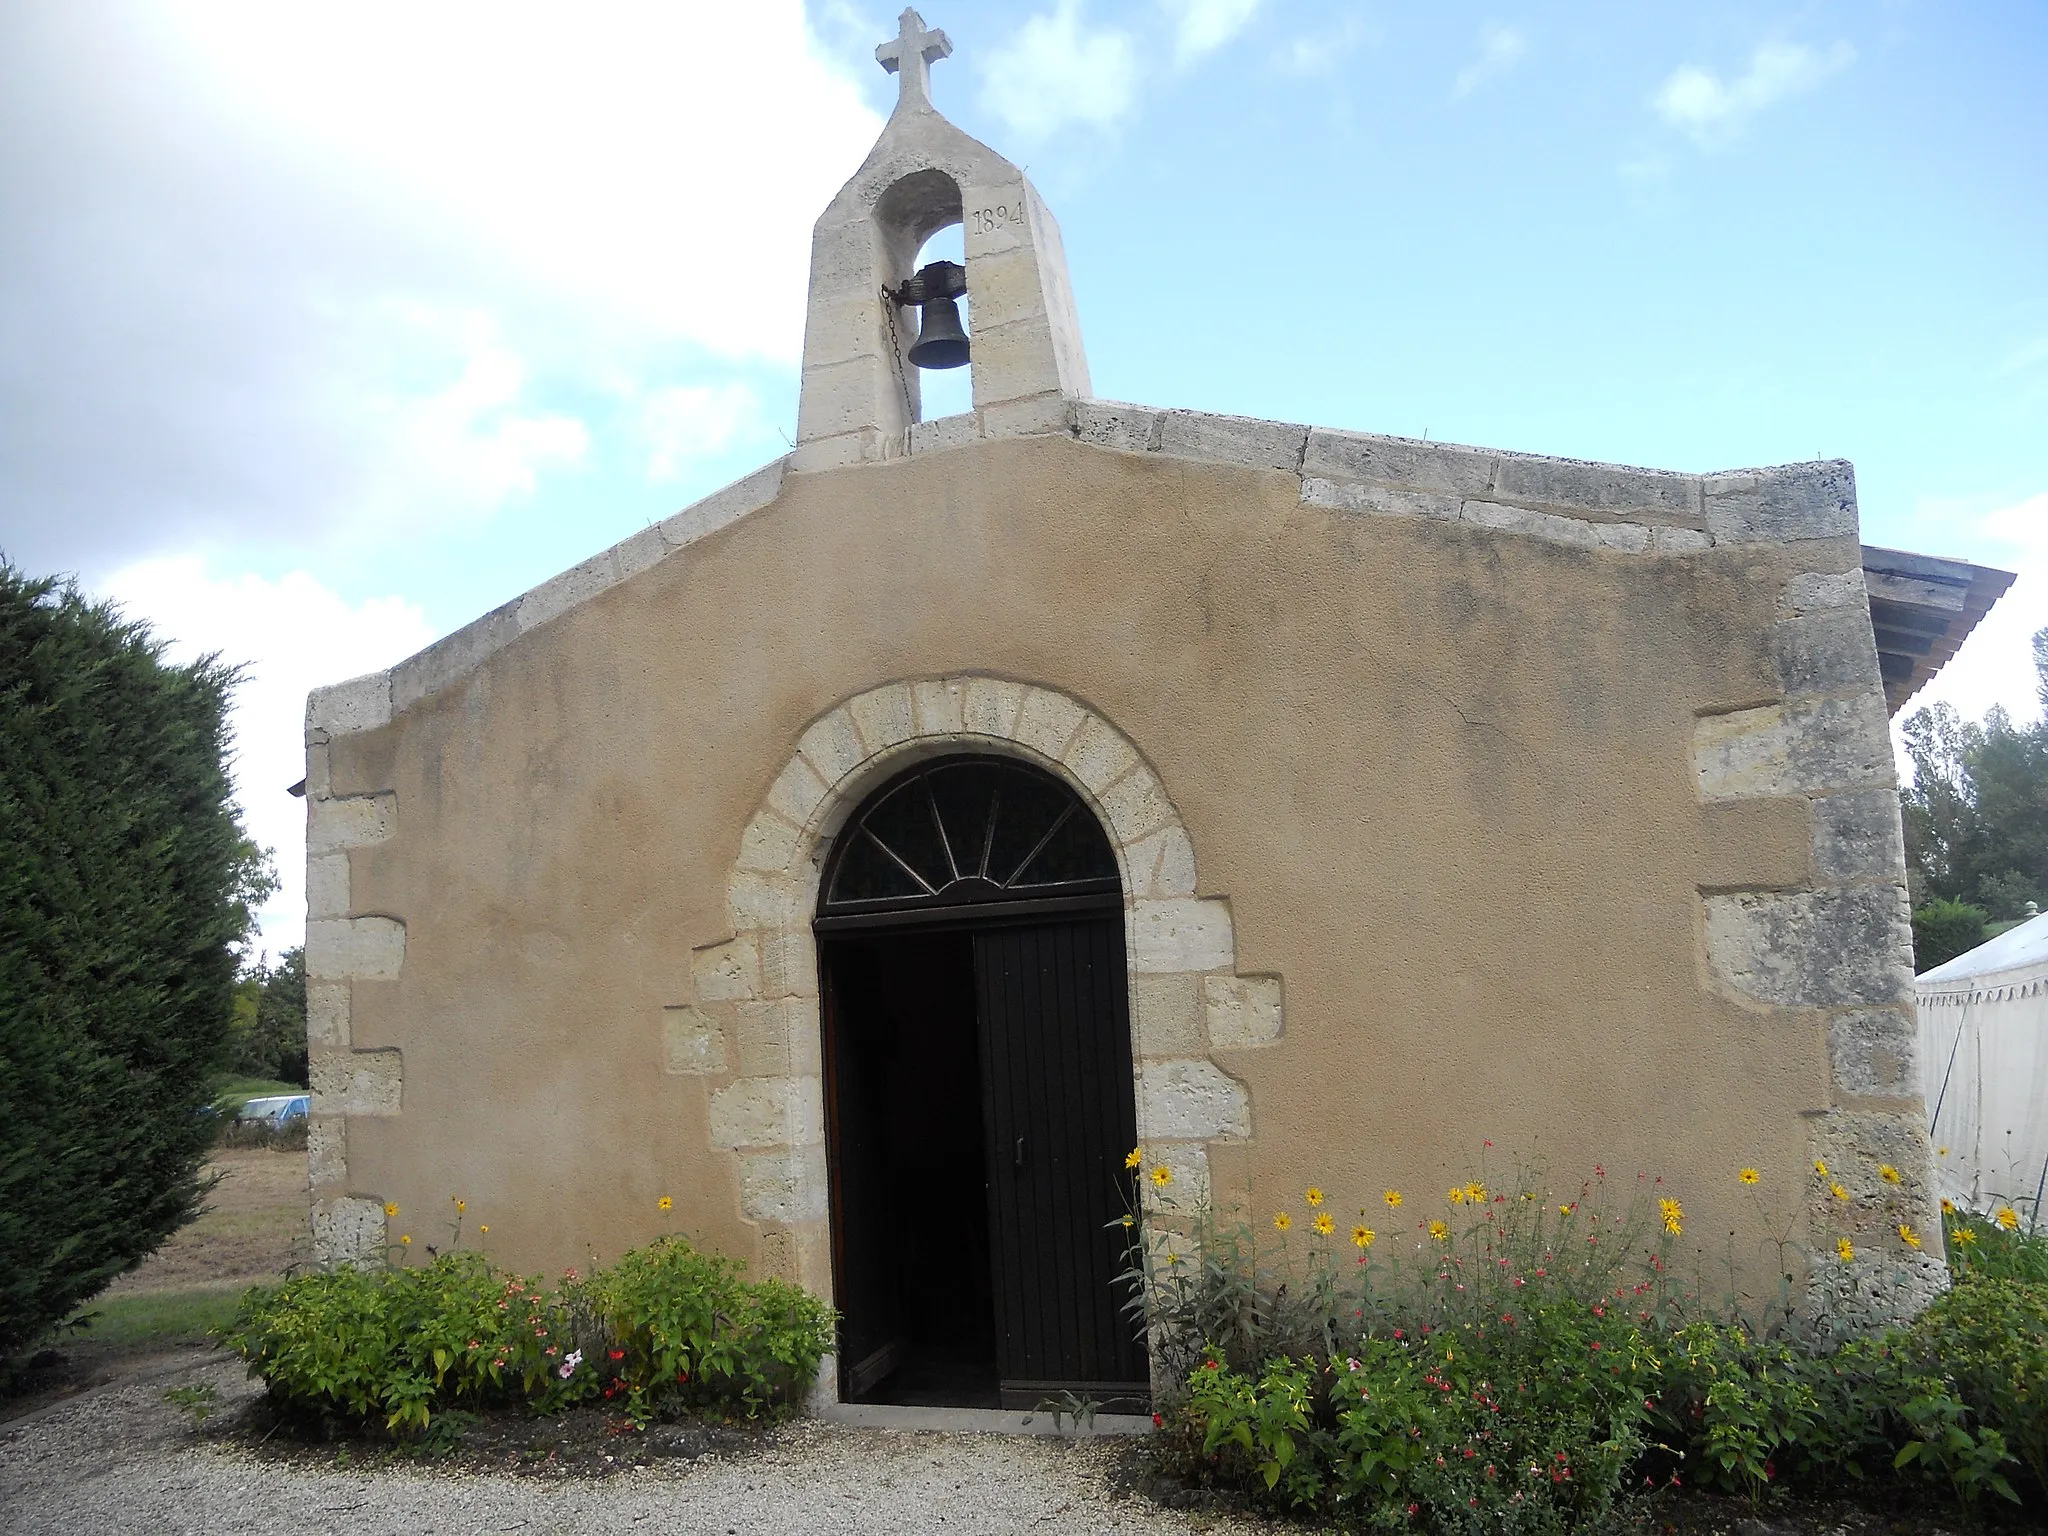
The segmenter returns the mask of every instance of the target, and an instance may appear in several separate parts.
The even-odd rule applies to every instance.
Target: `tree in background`
[[[145,628],[53,581],[29,579],[0,559],[0,1357],[19,1348],[137,1262],[192,1216],[204,1190],[200,1166],[215,1136],[210,1083],[226,1051],[238,957],[253,905],[274,887],[266,857],[241,832],[230,804],[226,715],[235,672],[210,656],[188,666],[168,666]]]
[[[302,947],[286,950],[275,967],[260,963],[236,984],[229,1065],[234,1072],[307,1086],[306,994]]]
[[[1902,793],[1908,867],[1917,914],[1938,900],[1980,908],[1993,919],[2022,917],[2028,901],[2048,909],[2048,628],[2032,638],[2042,718],[2027,726],[2017,726],[2002,708],[1994,707],[1980,724],[1963,720],[1951,706],[1938,704],[1916,711],[1903,723],[1902,732],[1913,767],[1913,784]]]

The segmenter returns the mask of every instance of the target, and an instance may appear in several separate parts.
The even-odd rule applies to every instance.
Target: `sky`
[[[261,920],[272,956],[302,932],[302,711],[307,689],[382,667],[785,451],[794,430],[810,224],[865,155],[896,95],[872,51],[897,25],[883,5],[368,0],[318,9],[259,0],[15,0],[0,8],[0,553],[33,574],[63,573],[153,625],[177,659],[215,651],[247,669],[235,716],[241,808],[284,880]],[[1844,456],[1856,462],[1865,541],[2003,566],[2020,579],[1921,701],[2037,715],[2026,637],[2048,618],[2048,6],[1871,0],[1768,4],[1403,5],[1331,0],[931,0],[923,14],[955,47],[931,72],[938,108],[1026,169],[1060,220],[1097,396],[1691,471]],[[952,409],[958,376],[927,392],[927,415]]]

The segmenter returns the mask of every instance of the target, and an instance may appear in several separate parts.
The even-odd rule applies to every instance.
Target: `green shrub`
[[[702,1254],[673,1236],[623,1256],[617,1265],[584,1279],[571,1270],[556,1288],[496,1270],[475,1253],[442,1253],[423,1266],[319,1271],[249,1293],[222,1342],[242,1356],[287,1410],[325,1421],[366,1422],[397,1435],[419,1434],[445,1410],[519,1404],[544,1414],[601,1398],[640,1424],[658,1415],[690,1410],[758,1416],[799,1402],[830,1345],[833,1317],[814,1297],[778,1281],[745,1282],[737,1263]]]
[[[2010,1278],[1967,1278],[1935,1301],[1906,1332],[1904,1344],[1929,1371],[1939,1371],[1955,1384],[1955,1392],[1979,1421],[2000,1431],[2032,1480],[2031,1497],[2048,1503],[2048,1286]]]
[[[262,858],[241,835],[230,806],[225,716],[234,673],[213,660],[168,667],[146,630],[52,582],[30,580],[0,561],[0,1357],[18,1350],[140,1260],[193,1215],[204,1188],[199,1170],[217,1127],[207,1111],[229,1024],[238,944],[247,930],[250,903],[268,889]]]
[[[699,1252],[682,1238],[666,1237],[626,1255],[590,1282],[596,1318],[605,1341],[604,1396],[624,1395],[624,1410],[639,1423],[656,1415],[691,1409],[737,1407],[749,1416],[801,1399],[814,1379],[832,1338],[832,1313],[807,1292],[779,1281],[743,1282],[736,1261]]]
[[[1872,1300],[1823,1284],[1811,1293],[1841,1315],[1812,1318],[1782,1298],[1743,1322],[1734,1300],[1712,1305],[1670,1271],[1683,1206],[1646,1181],[1616,1210],[1597,1171],[1573,1202],[1538,1200],[1516,1178],[1505,1194],[1475,1183],[1453,1191],[1451,1216],[1416,1222],[1417,1239],[1388,1255],[1361,1211],[1349,1263],[1337,1258],[1345,1235],[1312,1190],[1306,1218],[1275,1212],[1276,1237],[1262,1248],[1246,1225],[1220,1225],[1205,1211],[1136,1217],[1130,1282],[1143,1317],[1172,1359],[1192,1358],[1164,1403],[1153,1455],[1161,1470],[1189,1481],[1243,1488],[1266,1502],[1431,1531],[1560,1531],[1602,1521],[1631,1488],[1685,1482],[1761,1500],[1789,1490],[1832,1497],[1862,1489],[1968,1510],[1985,1500],[2018,1501],[2016,1455],[2036,1499],[2048,1438],[2048,1287],[2014,1278],[1993,1289],[1968,1278],[1909,1329],[1871,1330]],[[2017,1232],[1976,1247],[2001,1265],[2025,1259]],[[1305,1253],[1289,1249],[1292,1230],[1309,1227]],[[1216,1330],[1213,1343],[1189,1346],[1196,1329]],[[1406,1206],[1388,1190],[1389,1213]]]
[[[1912,911],[1911,924],[1914,943],[1914,963],[1916,972],[1924,973],[1982,944],[1986,938],[1985,928],[1990,916],[1984,909],[1955,900],[1937,898]]]
[[[1643,1457],[1660,1365],[1648,1339],[1688,1299],[1667,1280],[1666,1259],[1683,1214],[1645,1188],[1626,1202],[1611,1201],[1601,1174],[1566,1204],[1539,1201],[1516,1179],[1512,1192],[1489,1191],[1482,1180],[1454,1190],[1450,1220],[1420,1220],[1405,1251],[1360,1216],[1340,1231],[1320,1191],[1310,1192],[1305,1259],[1290,1266],[1292,1213],[1275,1213],[1278,1240],[1263,1253],[1246,1226],[1220,1227],[1198,1214],[1188,1256],[1140,1232],[1129,1277],[1166,1347],[1184,1351],[1197,1329],[1225,1328],[1227,1342],[1197,1353],[1183,1401],[1172,1402],[1157,1449],[1163,1469],[1192,1480],[1245,1486],[1276,1502],[1451,1530],[1555,1531],[1606,1513]],[[1382,1221],[1401,1220],[1406,1202],[1389,1190]]]
[[[1493,1324],[1366,1337],[1340,1362],[1270,1360],[1255,1378],[1214,1360],[1196,1368],[1178,1427],[1184,1471],[1215,1481],[1255,1486],[1288,1506],[1394,1512],[1420,1518],[1428,1529],[1558,1530],[1607,1512],[1642,1456],[1658,1367],[1637,1324],[1560,1299]]]
[[[1934,1357],[1896,1330],[1818,1350],[1752,1337],[1743,1327],[1701,1323],[1677,1331],[1666,1350],[1658,1427],[1668,1443],[1684,1447],[1694,1481],[1758,1499],[1774,1484],[1832,1494],[1893,1474],[1966,1507],[1988,1493],[2017,1500],[2003,1469],[2012,1459],[1999,1421],[1976,1411]]]

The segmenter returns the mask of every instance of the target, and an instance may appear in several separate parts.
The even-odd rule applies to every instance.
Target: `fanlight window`
[[[839,837],[825,882],[821,916],[1116,893],[1121,885],[1114,853],[1097,819],[1069,788],[1042,770],[1006,759],[950,758],[909,771],[870,797]]]

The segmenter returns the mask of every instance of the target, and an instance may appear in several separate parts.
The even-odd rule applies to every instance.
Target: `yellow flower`
[[[1305,1192],[1306,1203],[1312,1208],[1319,1207],[1323,1202],[1324,1196],[1322,1191],[1319,1187],[1311,1186]]]
[[[1428,1224],[1428,1233],[1430,1237],[1442,1242],[1448,1238],[1449,1230],[1446,1224],[1441,1220],[1432,1219]]]
[[[458,1198],[451,1197],[454,1201],[455,1206],[458,1214],[466,1213],[466,1202]]]
[[[1169,1265],[1177,1267],[1182,1262],[1181,1257],[1178,1253],[1169,1250],[1166,1256],[1166,1260]]]
[[[1273,1218],[1273,1224],[1277,1231],[1284,1233],[1290,1230],[1292,1225],[1291,1216],[1286,1211],[1276,1212]]]
[[[1739,1181],[1745,1185],[1756,1185],[1760,1180],[1760,1175],[1758,1170],[1752,1167],[1744,1167],[1738,1174]]]
[[[1956,1208],[1953,1201],[1947,1197],[1942,1197],[1940,1204],[1940,1208],[1944,1214],[1953,1214]]]
[[[1944,1157],[1949,1156],[1949,1148],[1945,1146],[1937,1147],[1937,1155]]]
[[[1658,1201],[1664,1229],[1670,1235],[1682,1235],[1682,1225],[1683,1211],[1679,1201],[1671,1198],[1665,1198]]]
[[[1830,1192],[1836,1200],[1846,1201],[1850,1198],[1849,1193],[1844,1186],[1837,1182],[1830,1185]]]
[[[487,1223],[480,1226],[479,1231],[481,1235],[488,1235],[490,1229]]]
[[[1134,1216],[1127,1213],[1121,1219],[1121,1225],[1127,1229],[1134,1225]]]
[[[1889,1164],[1881,1164],[1878,1170],[1879,1175],[1882,1180],[1890,1184],[1897,1185],[1901,1183],[1901,1175],[1895,1167]]]
[[[405,1246],[410,1246],[412,1242],[411,1234],[403,1234],[400,1239],[400,1243]]]
[[[1314,1219],[1313,1224],[1315,1231],[1322,1236],[1329,1236],[1334,1230],[1334,1220],[1328,1212],[1320,1212]]]
[[[1813,1166],[1817,1175],[1823,1178],[1828,1178],[1830,1170],[1824,1160],[1816,1159]]]
[[[1124,1166],[1131,1171],[1140,1167],[1143,1160],[1142,1147],[1134,1147],[1125,1159]]]
[[[1846,1264],[1852,1262],[1854,1258],[1854,1248],[1850,1238],[1842,1237],[1837,1240],[1836,1247],[1836,1253],[1841,1262]]]
[[[1675,1236],[1682,1235],[1682,1223],[1679,1219],[1667,1218],[1664,1222],[1664,1230],[1669,1234]]]
[[[1368,1249],[1376,1239],[1376,1232],[1369,1227],[1362,1224],[1356,1226],[1352,1229],[1351,1238],[1354,1244],[1362,1250]]]
[[[1972,1226],[1959,1226],[1952,1233],[1953,1240],[1960,1246],[1968,1246],[1974,1244],[1978,1241],[1978,1235]]]
[[[1909,1224],[1899,1223],[1896,1229],[1901,1240],[1910,1248],[1918,1251],[1922,1246],[1922,1241]]]
[[[1474,1182],[1465,1187],[1465,1197],[1472,1204],[1484,1204],[1487,1198],[1487,1192],[1485,1186],[1481,1183]]]
[[[1383,1193],[1383,1200],[1389,1209],[1399,1209],[1403,1203],[1403,1198],[1399,1191],[1389,1188]]]
[[[658,1209],[664,1212],[672,1210],[673,1206],[673,1201],[671,1197],[664,1195],[658,1199],[657,1203]]]
[[[384,1207],[384,1212],[388,1218],[395,1218],[400,1208],[396,1202],[387,1202]]]
[[[1560,1204],[1559,1211],[1561,1216],[1572,1216],[1575,1212],[1575,1206],[1571,1204]]]
[[[1999,1208],[1994,1214],[1994,1218],[2000,1227],[2008,1231],[2016,1231],[2020,1222],[2015,1211],[2010,1205]]]
[[[1170,1168],[1164,1164],[1154,1165],[1150,1175],[1155,1186],[1163,1188],[1172,1182],[1173,1174]]]
[[[1467,1196],[1463,1186],[1455,1186],[1448,1191],[1448,1201],[1455,1205],[1461,1205],[1465,1203]]]

